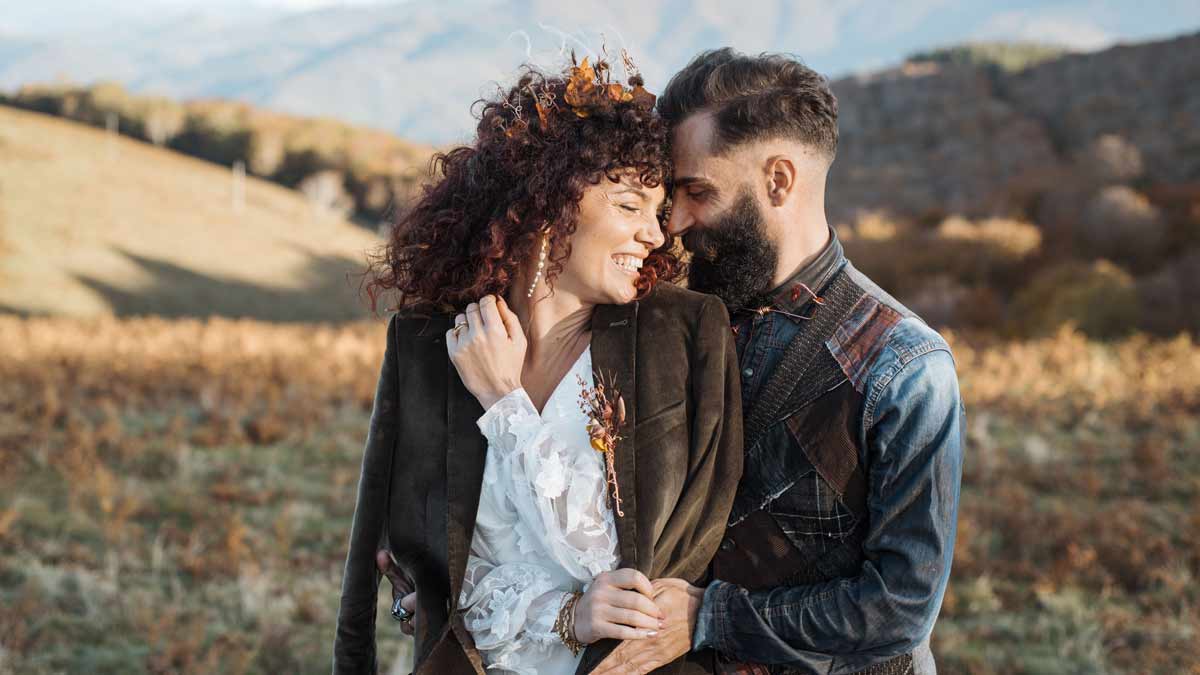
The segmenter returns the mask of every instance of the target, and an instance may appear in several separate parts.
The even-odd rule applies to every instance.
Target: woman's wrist
[[[498,402],[522,388],[521,383],[516,383],[500,387],[498,391],[481,394],[476,397],[485,412],[489,410]]]
[[[568,647],[573,655],[577,655],[587,646],[578,639],[575,628],[575,609],[583,594],[577,591],[566,593],[553,629],[564,645]]]

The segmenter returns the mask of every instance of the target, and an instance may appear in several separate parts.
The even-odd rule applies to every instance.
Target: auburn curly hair
[[[667,127],[647,101],[639,75],[629,79],[641,97],[614,95],[601,106],[575,107],[566,102],[572,97],[571,75],[546,75],[526,65],[517,84],[497,99],[477,101],[479,120],[474,144],[436,154],[431,163],[433,180],[416,204],[399,218],[382,248],[371,256],[367,289],[373,311],[381,294],[391,291],[399,295],[395,308],[425,312],[455,312],[486,294],[506,294],[523,264],[539,252],[543,229],[549,232],[551,246],[544,277],[550,282],[560,273],[570,253],[569,237],[574,233],[581,200],[586,187],[607,179],[618,183],[623,173],[632,172],[649,188],[669,182],[671,174]],[[659,281],[676,279],[680,271],[678,257],[672,252],[674,239],[664,228],[665,243],[646,258],[635,285],[641,298]],[[608,64],[596,63],[596,72],[605,72]]]

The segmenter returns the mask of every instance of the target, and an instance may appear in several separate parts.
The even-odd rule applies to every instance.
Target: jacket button
[[[731,538],[727,537],[722,540],[719,547],[721,551],[729,551],[733,549],[735,545],[734,541]]]
[[[743,376],[747,378],[752,377],[755,371],[751,368],[747,368],[742,371]]]

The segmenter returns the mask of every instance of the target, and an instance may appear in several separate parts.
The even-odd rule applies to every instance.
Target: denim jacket
[[[819,583],[751,591],[716,578],[707,587],[694,634],[693,651],[712,647],[724,658],[736,661],[783,665],[807,673],[849,674],[901,654],[912,653],[915,674],[936,672],[928,641],[948,582],[954,547],[963,453],[964,412],[951,352],[943,337],[849,264],[834,233],[824,253],[769,295],[768,301],[787,312],[735,312],[733,323],[738,339],[744,406],[749,408],[795,334],[813,298],[843,266],[853,281],[896,317],[881,339],[882,348],[866,353],[845,353],[834,338],[825,343],[864,400],[856,428],[860,463],[866,468],[869,521],[862,545],[864,560],[856,576]],[[748,459],[745,481],[753,478]]]

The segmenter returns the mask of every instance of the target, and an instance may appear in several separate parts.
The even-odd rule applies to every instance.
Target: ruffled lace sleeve
[[[554,632],[553,625],[567,592],[581,589],[599,573],[614,569],[618,561],[615,525],[608,507],[602,457],[588,445],[582,414],[566,426],[543,421],[523,388],[496,402],[477,422],[489,443],[475,531],[460,600],[465,623],[488,667],[521,673],[558,672],[563,658],[574,661]]]

